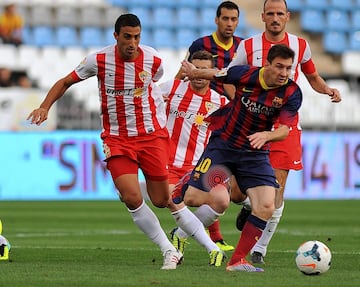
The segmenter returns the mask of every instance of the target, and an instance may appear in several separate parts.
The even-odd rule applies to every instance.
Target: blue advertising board
[[[0,176],[0,200],[114,200],[118,199],[116,191],[110,175],[103,160],[102,144],[97,131],[54,131],[52,132],[0,132],[0,139],[1,144],[0,157],[2,165]],[[304,132],[302,137],[303,145],[303,159],[304,169],[300,171],[291,171],[286,188],[285,197],[291,199],[360,199],[360,133]],[[139,179],[144,180],[143,174],[139,171]]]

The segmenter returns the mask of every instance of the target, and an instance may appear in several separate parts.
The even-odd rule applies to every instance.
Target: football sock
[[[162,228],[158,219],[154,213],[144,201],[137,209],[133,210],[128,209],[132,217],[134,222],[138,227],[142,231],[149,237],[151,241],[158,245],[164,255],[165,251],[171,250],[176,251],[175,247],[170,242]]]
[[[193,212],[200,221],[201,221],[205,228],[206,228],[214,222],[218,217],[222,215],[216,212],[208,205],[204,204],[199,207]],[[181,238],[185,238],[188,236],[186,232],[180,228],[178,228],[177,232],[176,230],[176,235]]]
[[[181,209],[172,213],[173,216],[178,226],[189,235],[193,237],[200,244],[206,248],[208,252],[219,249],[214,242],[210,240],[209,236],[208,236],[202,223],[187,207]],[[178,233],[176,234],[180,237]]]
[[[284,206],[284,201],[280,208],[275,209],[272,216],[268,221],[264,230],[260,238],[252,249],[251,253],[255,252],[255,251],[260,253],[264,256],[265,256],[267,251],[267,247],[274,234],[276,230],[283,212]]]
[[[245,258],[258,239],[261,237],[262,232],[266,225],[266,221],[263,220],[251,214],[248,218],[245,224],[239,240],[236,247],[234,252],[228,264],[231,265],[237,262],[242,258]]]
[[[218,218],[215,222],[208,226],[208,229],[210,237],[213,242],[217,242],[218,241],[223,240],[223,237],[220,230],[220,223]]]
[[[215,220],[218,220],[216,219],[224,214],[225,213],[219,213],[212,209],[209,205],[205,204],[203,204],[194,211],[195,216],[196,215],[206,228],[212,224],[213,224]]]

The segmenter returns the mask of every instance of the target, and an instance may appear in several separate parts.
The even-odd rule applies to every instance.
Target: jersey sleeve
[[[284,106],[283,106],[279,116],[279,123],[283,125],[286,125],[290,127],[293,123],[299,110],[302,103],[302,98],[303,98],[301,90],[294,82],[295,87],[294,90],[288,98],[288,100]]]
[[[97,68],[96,53],[92,53],[94,54],[90,54],[83,59],[80,63],[75,69],[74,71],[81,80],[83,80],[91,77],[96,75],[98,70]]]
[[[304,48],[304,53],[302,59],[300,63],[301,67],[301,71],[305,74],[312,74],[316,72],[316,68],[314,63],[312,59],[312,55],[309,43],[304,39],[302,39],[304,42],[305,50]]]

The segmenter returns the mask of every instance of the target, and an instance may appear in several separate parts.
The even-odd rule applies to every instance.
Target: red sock
[[[234,252],[228,264],[231,265],[239,261],[240,261],[241,258],[245,258],[248,254],[253,246],[255,245],[257,240],[261,237],[262,231],[262,230],[257,227],[252,223],[248,221],[247,221],[244,226],[242,233]]]
[[[223,237],[220,230],[220,224],[218,218],[214,223],[209,226],[208,227],[210,237],[214,243],[220,240],[223,240]]]

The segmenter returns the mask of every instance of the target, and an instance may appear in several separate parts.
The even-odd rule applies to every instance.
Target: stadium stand
[[[171,78],[178,70],[180,61],[185,55],[187,48],[193,40],[203,35],[211,34],[215,29],[215,11],[220,1],[208,0],[180,0],[176,1],[160,0],[52,0],[15,0],[25,21],[25,26],[23,30],[24,45],[17,47],[0,44],[1,57],[0,65],[12,66],[27,70],[28,74],[43,89],[50,87],[57,78],[63,76],[76,66],[88,53],[106,45],[116,43],[113,37],[114,21],[117,16],[125,12],[130,12],[138,15],[142,23],[141,43],[156,47],[163,56],[166,74],[164,80]],[[319,54],[328,56],[329,62],[321,63],[325,68],[319,71],[332,80],[335,76],[340,79],[331,83],[339,86],[346,95],[346,101],[335,108],[328,104],[328,97],[306,97],[302,110],[305,128],[327,128],[329,119],[333,119],[336,127],[355,129],[356,123],[360,129],[360,113],[356,113],[356,106],[359,106],[360,48],[360,0],[287,0],[288,6],[292,14],[291,22],[296,21],[294,25],[312,44],[312,48]],[[259,16],[263,6],[256,4],[254,0],[242,0],[238,3],[241,8],[239,26],[236,34],[246,38],[263,30]],[[90,109],[92,114],[97,112],[97,88],[94,80],[94,85],[79,86],[71,90],[73,100],[79,105]],[[333,75],[327,75],[329,68],[337,65],[341,68]],[[304,94],[312,96],[315,92],[304,87]],[[250,25],[254,18],[259,25]],[[257,11],[247,8],[256,6]],[[1,0],[0,9],[5,5]],[[92,101],[88,101],[90,93]],[[318,112],[320,106],[323,113]],[[63,124],[71,128],[71,124]]]

